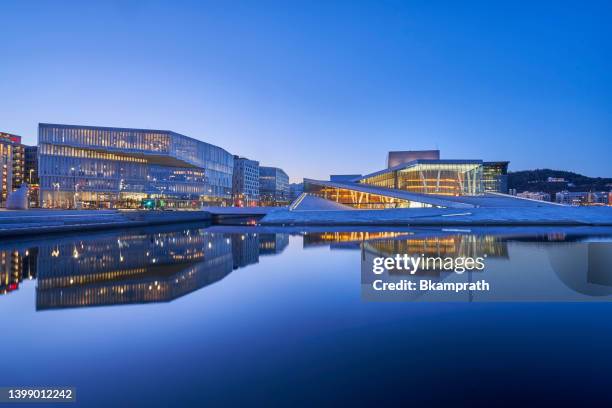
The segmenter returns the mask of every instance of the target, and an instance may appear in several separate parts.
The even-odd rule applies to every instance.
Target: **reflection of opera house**
[[[380,231],[376,232],[367,231],[357,232],[353,231],[337,232],[310,232],[304,236],[304,246],[330,245],[331,249],[360,249],[363,254],[367,253],[374,256],[392,257],[396,254],[400,254],[447,257],[471,257],[508,258],[507,242],[499,237],[487,235],[465,234],[452,233],[441,231],[414,230],[409,232]]]
[[[459,208],[521,206],[535,205],[532,201],[519,199],[505,194],[507,190],[507,172],[508,162],[484,162],[480,160],[439,160],[439,151],[408,151],[406,152],[389,152],[389,168],[366,175],[331,176],[329,181],[305,179],[303,200],[307,197],[307,206],[326,208],[330,205],[343,206],[361,209],[412,208],[434,207],[441,208]],[[293,208],[299,208],[301,202],[295,201]],[[312,196],[318,198],[313,205]]]

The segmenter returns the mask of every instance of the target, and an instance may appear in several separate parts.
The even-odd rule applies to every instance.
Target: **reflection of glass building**
[[[408,237],[412,234],[408,232],[380,231],[328,231],[324,232],[308,232],[303,235],[303,246],[306,247],[322,245],[343,244],[356,244],[357,249],[363,241],[368,241],[384,239],[395,239],[399,237]]]
[[[44,124],[39,124],[39,176],[42,207],[126,208],[138,207],[144,198],[159,198],[169,207],[197,207],[201,203],[219,204],[231,202],[233,156],[223,149],[170,131]]]
[[[416,231],[408,232],[384,231],[333,231],[331,232],[310,232],[304,235],[304,247],[325,245],[346,244],[337,248],[359,248],[364,245],[371,252],[375,252],[378,256],[392,257],[398,254],[450,257],[487,257],[508,258],[507,242],[495,236],[463,234],[451,234],[444,232],[420,232]]]
[[[56,244],[47,244],[39,246],[37,301],[38,309],[169,301],[220,280],[233,270],[232,243],[222,234],[209,234],[199,230],[184,231],[149,234],[129,234],[118,236],[114,234],[93,236],[89,239],[60,241]]]
[[[232,251],[234,263],[234,269],[246,266],[250,264],[254,264],[259,262],[259,237],[257,233],[248,233],[244,233],[236,236],[231,240],[232,244]]]
[[[18,289],[21,282],[25,279],[32,279],[36,277],[37,271],[37,248],[17,249],[4,249],[0,250],[0,294],[5,294]]]
[[[289,234],[271,233],[263,233],[259,235],[259,253],[261,256],[266,255],[273,255],[282,253],[289,243]]]
[[[70,238],[60,239],[56,242],[46,242],[38,246],[38,276],[36,302],[37,310],[62,308],[170,301],[221,280],[235,269],[258,262],[261,242],[279,242],[275,234],[265,234],[261,241],[259,234],[250,232],[238,234],[208,232],[203,229],[174,230],[157,228],[151,232],[144,232],[96,234],[81,238]]]
[[[469,257],[508,258],[507,242],[492,236],[478,235],[442,235],[440,236],[416,236],[405,239],[400,238],[385,240],[376,240],[367,242],[367,247],[376,253],[383,256],[393,256],[396,254],[407,254],[415,256],[419,256],[450,257],[454,258],[463,257]]]

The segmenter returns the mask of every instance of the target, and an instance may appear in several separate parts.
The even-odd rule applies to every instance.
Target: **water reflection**
[[[24,279],[33,279],[36,277],[37,265],[37,248],[29,249],[10,249],[0,250],[0,294],[5,294],[17,290]]]
[[[489,256],[507,258],[508,254],[506,241],[502,237],[487,235],[478,235],[465,233],[428,231],[412,232],[390,232],[331,232],[309,233],[304,236],[304,247],[315,246],[323,244],[329,245],[333,249],[347,248],[360,249],[376,256],[392,256],[396,254],[420,254],[436,256],[466,257]]]
[[[255,232],[233,233],[216,233],[197,228],[177,231],[132,232],[91,235],[77,239],[70,237],[41,242],[31,246],[27,243],[0,251],[2,263],[2,293],[16,290],[23,279],[37,277],[36,298],[36,310],[63,308],[170,301],[221,280],[235,269],[259,262],[259,255],[280,254],[288,244],[288,234],[259,234]]]
[[[493,300],[516,301],[550,300],[554,301],[612,299],[612,229],[587,227],[558,229],[550,228],[458,229],[438,229],[416,228],[399,231],[380,230],[374,231],[310,231],[304,233],[303,248],[329,246],[331,250],[352,249],[360,251],[362,294],[367,300],[447,300],[460,301]],[[441,262],[434,262],[418,267],[415,271],[395,270],[386,271],[381,275],[372,274],[373,259],[380,257],[393,257],[397,254],[441,259],[480,258],[486,261],[487,268],[459,274],[442,266]],[[428,279],[435,283],[469,283],[485,278],[494,284],[494,289],[484,293],[463,293],[399,292],[390,294],[372,290],[372,282],[381,278],[386,282],[418,281]]]
[[[561,281],[568,287],[579,293],[592,297],[607,296],[612,294],[612,244],[603,242],[574,242],[572,243],[559,243],[549,246],[546,250],[551,266]]]
[[[507,300],[546,300],[551,287],[560,284],[574,294],[605,298],[612,294],[612,255],[610,239],[612,230],[588,228],[558,229],[528,229],[468,230],[425,228],[405,228],[400,230],[344,228],[333,231],[312,229],[218,226],[185,228],[170,227],[52,238],[0,244],[0,294],[7,294],[18,289],[23,280],[36,279],[36,310],[170,301],[221,280],[234,270],[258,263],[262,256],[281,254],[289,244],[289,235],[300,236],[304,250],[323,246],[335,250],[344,249],[355,250],[361,262],[362,284],[369,285],[373,279],[371,267],[373,258],[406,254],[414,256],[487,258],[487,270],[470,272],[460,275],[436,266],[418,269],[413,275],[403,271],[390,271],[383,277],[389,281],[424,277],[440,282],[472,281],[484,276],[496,283],[495,297]],[[568,295],[557,287],[554,299],[563,300]],[[465,300],[454,295],[451,300]],[[467,300],[476,300],[470,293]],[[481,294],[484,301],[489,294]],[[594,239],[605,242],[588,242]]]

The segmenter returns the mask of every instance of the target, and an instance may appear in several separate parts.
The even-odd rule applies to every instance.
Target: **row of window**
[[[67,144],[76,146],[101,147],[119,149],[166,153],[170,152],[170,136],[166,133],[153,131],[129,130],[123,130],[103,128],[95,128],[64,126],[46,125],[40,125],[39,130],[39,143]]]
[[[219,147],[172,132],[160,131],[150,131],[130,129],[95,128],[40,124],[39,130],[39,144],[49,144],[96,149],[105,149],[110,151],[102,154],[108,154],[117,153],[121,150],[125,152],[124,156],[129,157],[130,152],[139,152],[171,155],[196,166],[232,175],[233,167],[233,156]],[[93,157],[82,152],[74,153],[66,153],[69,151],[59,151],[55,153],[44,153],[62,155],[71,154],[81,157]],[[130,157],[131,162],[136,158]],[[104,158],[99,155],[95,158]],[[112,158],[110,160],[122,160]]]

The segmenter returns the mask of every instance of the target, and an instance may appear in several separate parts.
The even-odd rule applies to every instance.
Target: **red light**
[[[18,289],[18,283],[12,283],[8,285],[8,290],[11,291]]]

